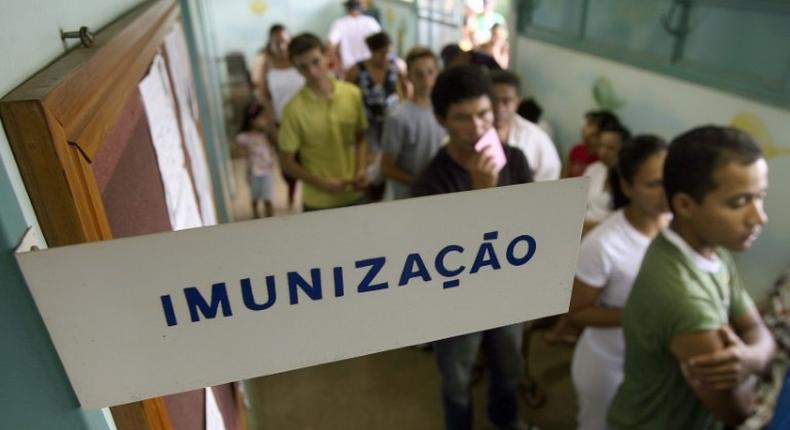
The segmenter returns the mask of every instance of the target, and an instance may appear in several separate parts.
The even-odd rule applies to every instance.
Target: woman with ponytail
[[[569,312],[569,320],[573,325],[585,329],[575,349],[571,372],[579,404],[578,429],[605,429],[607,412],[612,399],[623,378],[624,342],[620,319],[622,311],[648,245],[666,224],[669,215],[662,182],[663,165],[667,152],[667,144],[659,137],[643,135],[634,138],[623,145],[619,152],[616,165],[609,176],[614,212],[587,235],[582,241]]]

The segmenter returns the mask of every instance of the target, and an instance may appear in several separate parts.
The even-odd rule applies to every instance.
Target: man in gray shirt
[[[410,188],[412,183],[439,150],[445,138],[445,131],[437,121],[433,112],[430,98],[439,70],[438,59],[430,49],[423,47],[415,47],[406,55],[407,76],[412,86],[411,96],[397,107],[385,120],[382,137],[382,171],[387,181],[387,194],[396,199],[411,197]]]

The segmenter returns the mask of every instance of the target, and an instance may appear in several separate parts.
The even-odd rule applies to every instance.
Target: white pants
[[[623,379],[623,360],[614,360],[597,352],[586,337],[582,336],[575,349],[571,368],[571,374],[577,395],[579,409],[577,418],[579,430],[605,430],[607,426],[607,416],[610,405]]]

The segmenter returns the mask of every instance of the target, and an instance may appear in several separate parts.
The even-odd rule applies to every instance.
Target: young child
[[[572,147],[568,155],[568,160],[563,177],[575,177],[582,176],[586,168],[591,164],[598,160],[597,155],[598,138],[602,129],[613,124],[619,123],[618,117],[609,111],[602,110],[600,111],[590,111],[585,114],[585,124],[581,130],[581,142]]]
[[[251,193],[251,200],[254,218],[261,218],[257,203],[262,200],[264,207],[264,217],[270,217],[273,213],[272,199],[273,187],[272,173],[274,162],[270,142],[267,136],[270,124],[265,110],[259,102],[251,102],[245,110],[244,117],[240,131],[236,137],[236,142],[247,148],[247,175]]]

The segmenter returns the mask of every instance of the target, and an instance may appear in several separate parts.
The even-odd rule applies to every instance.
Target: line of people
[[[668,143],[654,135],[631,136],[628,129],[609,111],[588,112],[580,143],[570,151],[565,176],[589,175],[591,184],[583,238],[569,312],[564,324],[584,330],[575,350],[571,374],[579,401],[579,428],[718,428],[720,423],[735,424],[749,412],[749,388],[755,376],[766,368],[774,352],[774,343],[741,282],[728,251],[748,249],[767,220],[762,206],[767,187],[767,166],[758,147],[746,134],[726,127],[708,126],[691,130]],[[391,56],[391,42],[385,33],[375,32],[364,38],[371,57],[345,64],[347,82],[333,77],[326,48],[319,37],[305,32],[289,41],[284,28],[271,30],[263,94],[266,103],[247,110],[257,140],[277,146],[283,173],[303,182],[303,210],[308,211],[362,204],[377,198],[368,185],[385,182],[387,198],[396,199],[478,189],[560,178],[561,163],[553,142],[541,128],[517,115],[521,92],[519,76],[507,70],[488,70],[476,65],[455,65],[440,72],[440,59],[428,48],[414,47],[402,62]],[[524,375],[521,324],[436,341],[434,345],[441,378],[446,428],[471,429],[472,415],[470,388],[475,359],[482,348],[491,374],[487,417],[498,429],[526,428],[518,413],[518,386]],[[478,141],[493,128],[500,143],[478,150]],[[240,139],[251,147],[256,144],[248,136]],[[304,83],[297,86],[294,71]],[[497,162],[500,148],[505,162]]]

